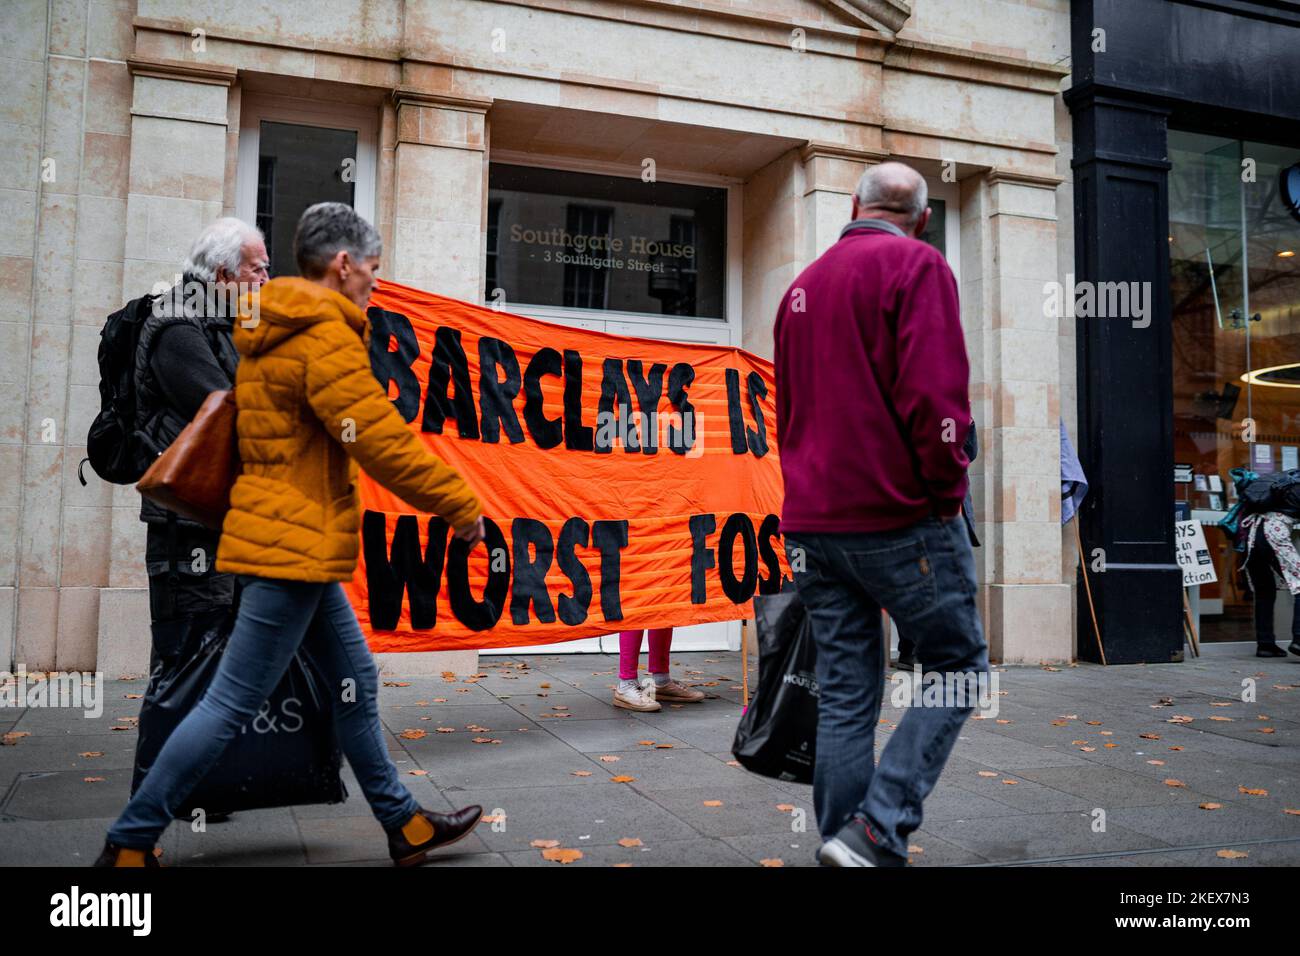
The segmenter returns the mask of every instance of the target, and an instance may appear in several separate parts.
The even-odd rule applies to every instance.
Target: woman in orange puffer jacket
[[[241,358],[236,381],[237,427],[242,471],[233,488],[217,558],[218,570],[240,574],[243,587],[237,620],[212,685],[167,741],[145,780],[111,829],[97,866],[156,865],[152,850],[179,805],[275,688],[299,646],[307,639],[330,685],[338,689],[334,719],[343,750],[377,819],[387,832],[390,857],[399,865],[421,864],[429,851],[471,833],[483,811],[477,805],[446,814],[424,810],[400,779],[387,751],[377,706],[378,672],[340,582],[351,577],[357,562],[359,521],[355,482],[358,467],[417,509],[442,516],[471,547],[483,538],[482,507],[461,476],[429,452],[396,411],[370,371],[365,312],[379,262],[381,240],[372,226],[344,204],[320,203],[303,212],[293,243],[302,278],[277,278],[266,284],[234,332]]]

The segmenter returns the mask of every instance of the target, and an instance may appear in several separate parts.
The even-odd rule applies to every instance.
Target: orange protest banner
[[[751,617],[753,594],[775,592],[789,572],[778,529],[782,482],[775,438],[775,389],[772,364],[735,347],[678,344],[568,328],[384,282],[377,286],[369,307],[371,365],[395,406],[435,454],[460,471],[483,500],[489,535],[471,553],[440,518],[418,513],[362,473],[359,490],[363,511],[361,560],[347,590],[374,652],[506,647],[559,642],[626,629],[679,626]]]

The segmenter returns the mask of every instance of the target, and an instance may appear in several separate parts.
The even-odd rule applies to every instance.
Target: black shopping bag
[[[208,816],[238,811],[294,805],[343,802],[348,794],[340,777],[341,757],[333,724],[333,705],[323,676],[307,651],[300,647],[277,687],[257,714],[241,729],[214,767],[205,775],[175,813],[176,819],[192,819],[192,810],[200,807]],[[182,625],[190,631],[181,637],[180,661],[169,670],[156,669],[139,716],[139,729],[132,793],[139,787],[170,734],[202,697],[215,675],[235,621],[235,609],[223,609],[190,617]]]
[[[754,598],[757,639],[759,647],[759,673],[757,689],[738,725],[732,752],[741,765],[758,774],[788,781],[812,783],[818,715],[819,688],[816,676],[816,650],[806,609],[794,590]]]

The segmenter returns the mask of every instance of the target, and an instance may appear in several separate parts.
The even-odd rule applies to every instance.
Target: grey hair
[[[293,243],[294,253],[300,273],[307,278],[316,278],[324,274],[329,263],[340,250],[347,251],[350,256],[358,260],[382,255],[382,241],[378,231],[351,207],[340,202],[323,202],[308,207],[303,213],[297,225]]]
[[[928,202],[928,191],[924,178],[909,166],[896,162],[889,162],[872,166],[864,172],[857,185],[854,195],[860,209],[873,208],[890,212],[907,217],[908,224],[915,224],[925,212]]]
[[[184,275],[206,282],[216,281],[218,268],[224,268],[231,275],[238,273],[242,260],[242,248],[248,241],[264,241],[262,231],[237,218],[225,217],[216,220],[204,229],[194,241],[183,268]]]

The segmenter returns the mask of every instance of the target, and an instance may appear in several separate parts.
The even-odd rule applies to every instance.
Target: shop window
[[[1204,640],[1254,640],[1252,596],[1237,569],[1241,558],[1214,523],[1236,502],[1229,471],[1243,465],[1261,473],[1300,468],[1300,222],[1286,209],[1282,173],[1300,161],[1300,149],[1171,130],[1169,137],[1169,232],[1174,390],[1175,461],[1181,468],[1175,480],[1175,499],[1204,524],[1218,582],[1199,586],[1199,603]]]
[[[727,189],[496,163],[489,171],[489,226],[485,298],[538,306],[717,319],[724,318],[726,262]]]

